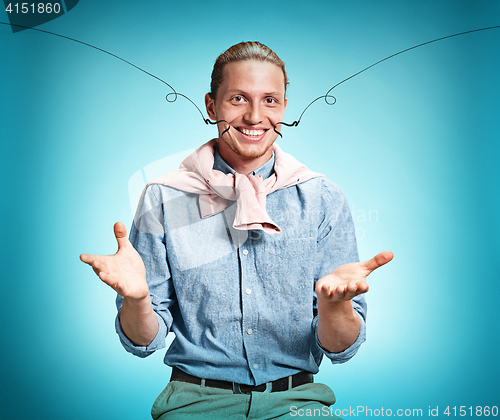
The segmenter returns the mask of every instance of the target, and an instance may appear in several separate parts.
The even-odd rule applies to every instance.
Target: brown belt
[[[173,367],[172,374],[170,381],[180,381],[210,387],[233,390],[234,393],[239,394],[243,393],[248,394],[253,391],[262,392],[272,392],[285,391],[301,385],[313,382],[313,373],[303,371],[287,377],[263,384],[256,386],[245,385],[227,381],[206,379],[202,379],[184,372],[176,367]]]

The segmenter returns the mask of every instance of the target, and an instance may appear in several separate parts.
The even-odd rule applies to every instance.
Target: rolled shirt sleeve
[[[149,345],[145,346],[139,346],[133,343],[126,335],[122,330],[119,318],[121,312],[118,313],[115,320],[115,328],[118,335],[121,343],[126,350],[131,353],[139,357],[147,357],[155,351],[165,347],[165,339],[167,335],[168,331],[167,327],[163,319],[159,314],[155,312],[158,320],[158,331],[155,337]]]
[[[365,320],[366,312],[366,304],[364,296],[357,296],[352,301],[354,311],[357,313],[360,319],[360,330],[357,339],[350,347],[339,353],[332,353],[325,349],[321,344],[318,338],[317,332],[318,316],[314,317],[312,325],[313,331],[317,345],[324,355],[330,359],[333,364],[338,364],[346,362],[352,358],[357,352],[361,345],[366,339],[366,324]]]

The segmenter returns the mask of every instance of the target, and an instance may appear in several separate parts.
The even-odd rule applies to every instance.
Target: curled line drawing
[[[376,62],[339,82],[329,89],[326,94],[318,97],[309,103],[300,115],[298,120],[296,120],[291,123],[287,123],[283,121],[277,122],[273,129],[281,138],[283,135],[275,129],[278,124],[290,127],[297,127],[301,121],[304,114],[309,108],[309,107],[320,99],[324,98],[326,105],[334,105],[337,101],[335,96],[329,94],[333,89],[373,67],[381,63],[405,52],[436,42],[446,39],[476,32],[494,29],[499,29],[500,25],[496,25],[462,32],[434,39],[405,49],[384,58]],[[52,32],[30,27],[2,22],[0,24],[12,26],[16,26],[56,36],[73,41],[105,53],[126,63],[167,85],[173,91],[166,95],[166,100],[170,103],[176,102],[178,96],[181,96],[189,101],[199,112],[205,124],[210,124],[214,125],[225,120],[212,121],[204,116],[200,109],[190,98],[183,94],[176,91],[172,86],[162,79],[124,59],[110,52],[95,46],[73,38]],[[221,135],[225,134],[230,128],[230,124],[229,126]],[[169,95],[174,95],[174,99],[169,99]]]
[[[309,107],[314,103],[320,99],[324,98],[326,103],[329,105],[332,105],[336,103],[336,98],[330,94],[333,89],[345,82],[353,78],[371,68],[383,62],[403,53],[417,48],[426,45],[443,40],[445,39],[476,32],[494,29],[499,29],[500,25],[494,26],[476,29],[462,32],[438,38],[413,46],[386,57],[376,62],[352,75],[343,80],[336,84],[327,91],[325,95],[320,96],[309,103],[302,113],[300,115],[298,120],[293,121],[293,123],[287,123],[283,121],[276,123],[291,127],[296,127],[301,121],[302,117]],[[328,101],[329,98],[333,98],[333,102]]]

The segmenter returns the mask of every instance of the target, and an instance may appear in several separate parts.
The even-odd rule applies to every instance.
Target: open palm
[[[331,273],[323,277],[317,281],[315,288],[318,299],[322,299],[332,302],[347,301],[360,294],[367,292],[369,288],[365,278],[374,270],[392,260],[393,256],[392,252],[386,251],[378,254],[373,258],[367,261],[354,263],[350,263],[342,265],[337,268]]]
[[[80,260],[91,266],[102,281],[110,286],[119,294],[124,297],[135,299],[141,299],[149,295],[149,291],[146,279],[146,273],[144,264],[139,254],[134,248],[128,239],[126,229],[123,223],[119,222],[114,225],[114,231],[118,244],[118,251],[113,255],[94,255],[84,254],[80,255]]]

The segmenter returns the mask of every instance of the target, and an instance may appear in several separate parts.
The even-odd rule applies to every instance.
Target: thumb
[[[373,258],[365,262],[365,267],[370,273],[377,268],[387,263],[393,259],[393,253],[389,251],[385,251],[378,254]]]
[[[116,239],[118,243],[118,250],[123,247],[127,246],[129,242],[127,235],[126,227],[125,227],[123,223],[119,222],[116,222],[114,226],[114,232]]]

